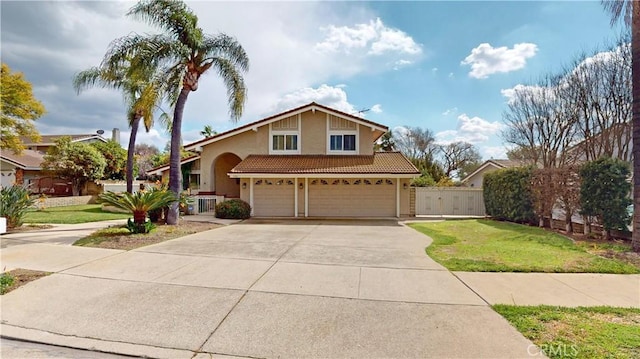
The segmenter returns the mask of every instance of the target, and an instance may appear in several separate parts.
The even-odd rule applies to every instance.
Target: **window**
[[[356,151],[356,135],[348,135],[330,135],[330,151]]]
[[[290,134],[284,135],[273,135],[272,148],[275,151],[297,151],[298,147],[298,135],[294,134],[288,135]]]

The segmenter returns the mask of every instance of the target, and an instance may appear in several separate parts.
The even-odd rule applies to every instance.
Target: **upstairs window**
[[[273,135],[272,140],[272,151],[298,151],[298,135],[294,134],[283,134],[281,135]]]
[[[356,135],[343,135],[330,135],[330,151],[356,151]]]

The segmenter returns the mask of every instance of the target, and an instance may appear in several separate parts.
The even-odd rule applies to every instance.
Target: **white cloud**
[[[471,54],[466,57],[461,63],[461,65],[471,65],[471,70],[468,76],[479,79],[483,79],[494,73],[505,73],[521,69],[526,65],[527,59],[533,57],[536,53],[538,49],[536,44],[530,43],[525,43],[515,44],[513,48],[503,47],[494,48],[489,43],[483,43],[471,50]]]
[[[443,112],[442,114],[443,116],[447,116],[451,114],[454,114],[458,112],[458,108],[457,107],[453,107],[453,108],[448,109]]]
[[[481,153],[482,153],[484,158],[502,159],[506,159],[507,157],[506,153],[507,149],[505,146],[482,146],[480,149]]]
[[[421,45],[417,44],[412,37],[398,29],[387,27],[380,18],[364,23],[357,24],[351,27],[330,25],[320,29],[327,34],[324,40],[316,44],[315,48],[320,52],[341,52],[350,53],[354,51],[366,50],[367,55],[381,55],[389,53],[399,54],[418,55],[422,53]]]
[[[439,69],[436,67],[432,68],[431,70],[433,74],[437,74],[437,73]]]
[[[394,70],[398,70],[403,67],[407,66],[413,63],[413,61],[412,61],[401,59],[402,60],[397,60],[394,64],[393,68]]]
[[[376,104],[372,106],[370,110],[374,113],[382,113],[383,111],[382,106],[380,104]]]
[[[454,73],[452,72],[448,74],[449,79],[450,78],[453,78],[454,77]]]
[[[356,114],[357,110],[347,99],[347,93],[341,88],[323,84],[317,88],[305,87],[282,96],[269,113],[273,114],[291,109],[312,102],[316,102],[323,105],[331,107],[349,114]]]
[[[498,133],[504,126],[504,125],[497,121],[491,122],[485,120],[479,117],[470,117],[465,114],[461,114],[458,118],[457,130],[449,130],[438,132],[435,136],[438,143],[447,143],[459,141],[463,141],[476,144],[488,141],[490,137]]]

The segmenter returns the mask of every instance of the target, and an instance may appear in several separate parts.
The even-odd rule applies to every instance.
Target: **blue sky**
[[[476,144],[485,159],[504,157],[505,148],[499,136],[506,99],[500,91],[532,81],[550,71],[556,71],[569,63],[582,51],[590,52],[616,37],[621,27],[612,28],[600,2],[324,2],[188,2],[199,16],[201,25],[207,33],[225,32],[236,37],[245,48],[251,60],[251,69],[246,75],[249,93],[245,114],[237,125],[228,120],[224,89],[214,74],[204,76],[198,91],[191,94],[186,106],[183,130],[185,142],[197,140],[204,125],[209,124],[220,132],[311,101],[315,101],[349,112],[367,109],[366,118],[394,128],[401,126],[418,126],[432,129],[439,141],[466,140]],[[49,113],[37,122],[42,134],[92,133],[99,129],[121,128],[123,144],[129,139],[121,96],[116,92],[98,89],[76,95],[70,84],[74,73],[99,63],[110,41],[133,32],[158,32],[144,24],[125,18],[124,14],[133,3],[129,1],[26,3],[1,1],[1,39],[2,61],[24,74],[34,85],[34,92],[44,103]],[[150,133],[140,135],[139,140],[163,148],[169,136],[157,125]]]

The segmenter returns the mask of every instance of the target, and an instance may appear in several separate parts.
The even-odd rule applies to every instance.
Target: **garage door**
[[[309,179],[309,216],[338,217],[396,217],[396,180],[386,179]]]
[[[294,183],[292,179],[256,179],[253,187],[254,191],[254,216],[273,217],[294,217]]]

